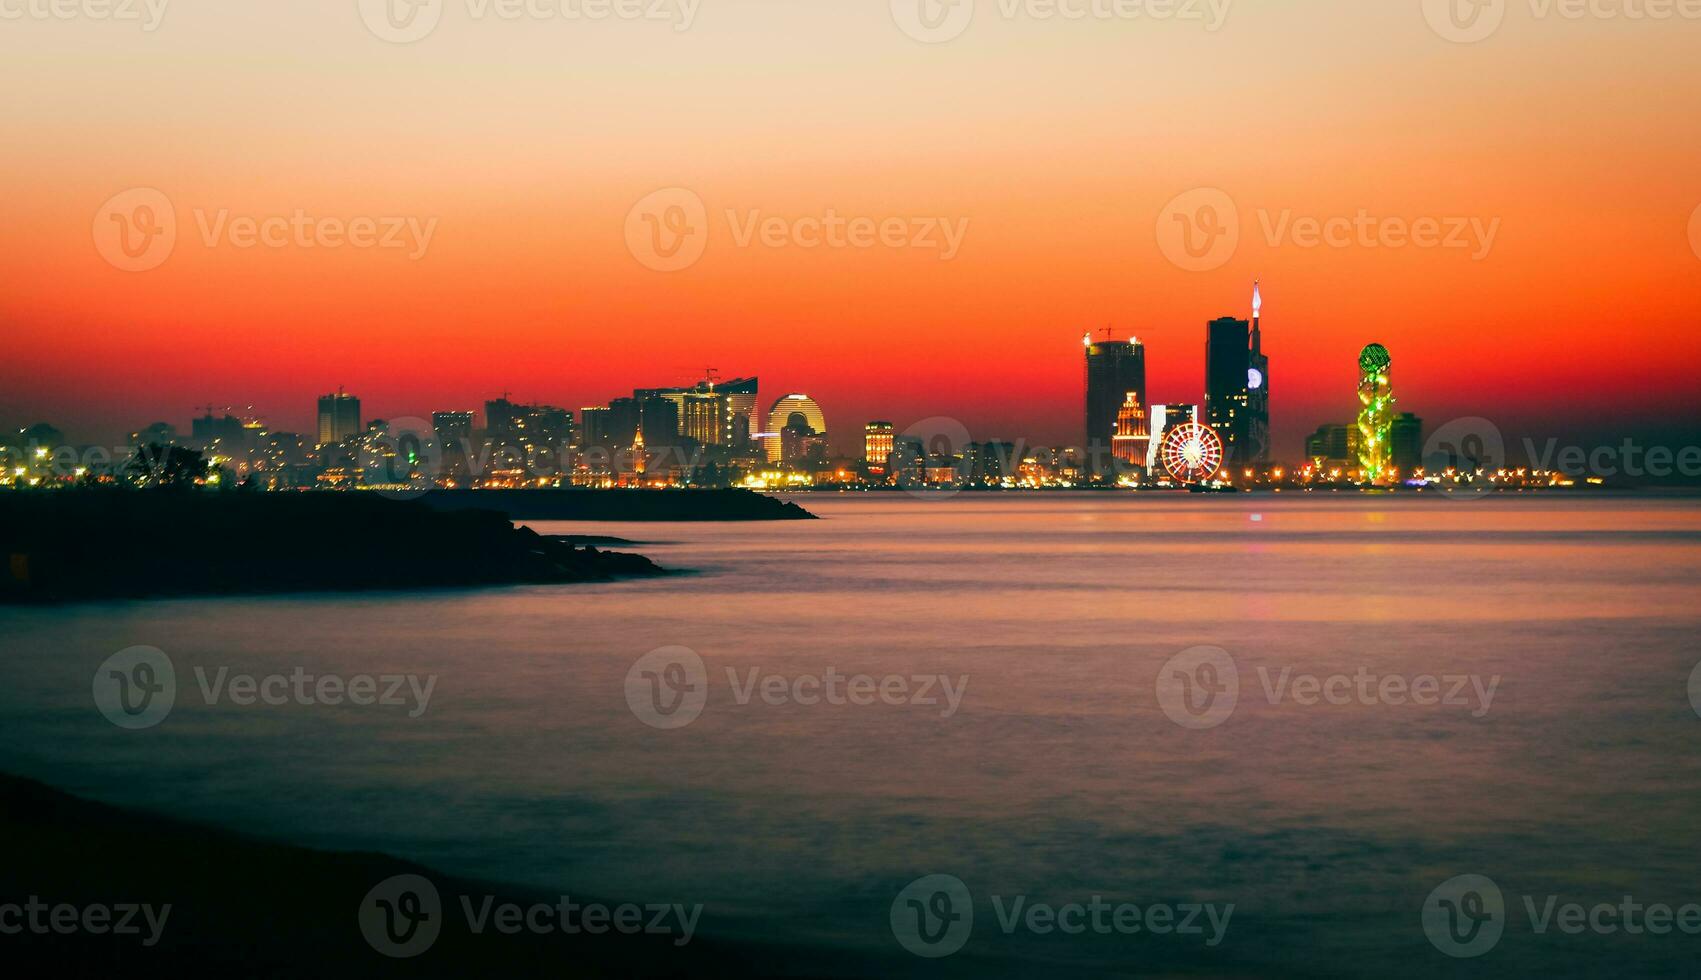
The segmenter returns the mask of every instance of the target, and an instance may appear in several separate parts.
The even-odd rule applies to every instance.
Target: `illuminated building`
[[[471,440],[474,428],[474,413],[467,411],[445,411],[432,413],[432,428],[441,445],[446,446],[459,446],[463,443]]]
[[[981,443],[970,443],[964,448],[962,469],[966,471],[969,480],[983,484],[996,485],[1015,478],[1019,470],[1021,461],[1017,454],[1017,444],[1001,441],[993,441]]]
[[[1250,346],[1250,326],[1247,321],[1231,318],[1220,318],[1207,324],[1205,397],[1203,422],[1216,432],[1222,443],[1225,464],[1233,465],[1244,461],[1248,443]]]
[[[783,457],[782,432],[794,422],[799,421],[808,426],[813,433],[825,437],[827,432],[823,413],[815,401],[806,394],[791,394],[776,400],[770,410],[765,431],[767,455],[770,462],[779,462]]]
[[[799,418],[793,418],[780,432],[781,462],[792,466],[811,465],[824,465],[828,456],[828,448],[825,435],[817,432],[806,422]]]
[[[1359,358],[1360,375],[1359,396],[1362,408],[1357,421],[1359,442],[1358,459],[1365,481],[1373,485],[1383,485],[1388,482],[1392,465],[1393,406],[1395,402],[1390,380],[1391,355],[1383,345],[1373,343],[1365,347]]]
[[[1305,457],[1326,474],[1338,470],[1344,473],[1356,466],[1359,441],[1356,426],[1343,424],[1327,424],[1320,427],[1305,441]]]
[[[926,447],[923,439],[912,436],[895,436],[890,462],[890,466],[900,485],[911,487],[921,485],[926,479]]]
[[[485,403],[486,432],[489,437],[500,442],[512,439],[518,434],[519,425],[520,407],[512,403],[505,396]]]
[[[1422,458],[1424,448],[1422,419],[1411,413],[1402,413],[1393,419],[1391,430],[1390,452],[1392,464],[1402,477],[1408,477],[1423,465]]]
[[[582,429],[580,440],[581,446],[608,449],[611,413],[609,408],[602,406],[587,406],[580,410]]]
[[[203,448],[210,448],[216,443],[222,442],[229,446],[241,442],[243,435],[243,423],[237,418],[229,415],[215,416],[209,408],[208,414],[192,419],[191,440]]]
[[[747,445],[756,428],[758,379],[754,377],[717,382],[712,368],[707,379],[690,387],[636,389],[633,396],[640,404],[654,398],[666,399],[676,406],[678,418],[678,433],[706,445],[715,445],[738,449]]]
[[[361,433],[361,406],[358,398],[344,393],[340,388],[337,393],[321,396],[318,400],[317,423],[318,444],[322,446],[338,444]]]
[[[1138,404],[1147,405],[1145,348],[1137,338],[1126,342],[1110,340],[1095,343],[1089,334],[1085,339],[1085,406],[1084,417],[1085,447],[1090,467],[1105,468],[1104,459],[1112,450],[1118,417],[1130,394],[1137,396]]]
[[[713,391],[692,391],[684,394],[680,401],[680,431],[685,437],[706,445],[721,445],[726,442],[728,427],[728,402],[725,396]]]
[[[171,446],[176,445],[180,439],[176,427],[164,422],[155,422],[144,428],[130,434],[130,444],[139,446],[146,445]]]
[[[752,377],[723,382],[715,386],[715,390],[726,399],[726,425],[725,436],[719,443],[736,449],[745,447],[758,427],[757,410],[759,379]]]
[[[1132,391],[1127,393],[1125,402],[1118,414],[1112,445],[1115,458],[1130,466],[1145,468],[1150,449],[1151,436],[1147,414],[1138,393]]]
[[[875,421],[865,425],[864,460],[879,472],[884,472],[894,448],[895,436],[895,427],[891,422]]]
[[[1149,421],[1151,436],[1145,466],[1148,472],[1156,474],[1161,463],[1161,446],[1172,430],[1199,421],[1199,406],[1184,404],[1161,404],[1153,407]]]
[[[1261,324],[1262,297],[1260,284],[1255,281],[1247,385],[1248,389],[1247,406],[1245,462],[1266,464],[1269,460],[1272,447],[1269,424],[1269,396],[1270,378],[1269,359],[1262,351]]]

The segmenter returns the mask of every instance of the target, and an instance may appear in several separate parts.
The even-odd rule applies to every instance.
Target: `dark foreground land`
[[[507,514],[489,510],[437,511],[421,503],[362,493],[279,494],[185,490],[92,490],[0,494],[0,603],[312,591],[344,591],[591,582],[664,573],[643,556],[607,552],[513,526]]]
[[[596,521],[665,522],[810,520],[816,517],[798,505],[743,489],[701,490],[625,490],[522,489],[518,490],[433,490],[422,499],[433,508],[446,511],[477,509],[502,511],[517,521]]]
[[[380,854],[324,852],[250,839],[190,824],[84,801],[28,780],[0,774],[0,831],[7,845],[0,866],[0,906],[76,907],[79,917],[53,929],[51,911],[36,914],[42,928],[30,928],[25,911],[7,912],[0,950],[9,976],[193,976],[318,977],[413,976],[500,977],[738,976],[796,974],[808,960],[796,951],[739,949],[704,937],[701,930],[682,946],[675,935],[499,931],[488,920],[475,932],[462,910],[462,897],[472,897],[473,907],[514,903],[523,908],[558,902],[562,897],[449,877]],[[368,943],[360,926],[362,909],[374,887],[396,875],[421,875],[433,884],[441,900],[440,934],[412,958],[388,958]],[[161,928],[152,929],[140,912],[130,919],[137,933],[112,934],[125,906],[150,906]],[[93,934],[82,917],[92,905],[113,908],[112,917]],[[598,902],[596,897],[571,895],[576,903]]]

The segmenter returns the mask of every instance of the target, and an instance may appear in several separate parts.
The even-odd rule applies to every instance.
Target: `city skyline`
[[[1348,7],[1240,2],[1214,31],[1188,22],[1069,23],[983,16],[951,43],[923,45],[895,26],[887,5],[789,10],[730,0],[691,25],[446,23],[411,47],[373,37],[348,9],[178,10],[153,34],[114,25],[35,25],[0,70],[19,144],[0,166],[18,210],[0,234],[0,318],[10,341],[0,419],[119,430],[205,402],[254,404],[289,427],[307,426],[301,393],[357,389],[375,413],[474,405],[498,392],[575,407],[718,363],[809,391],[845,418],[957,416],[972,431],[1071,442],[1079,369],[1065,339],[1108,326],[1149,344],[1153,397],[1186,397],[1202,371],[1198,314],[1242,317],[1244,283],[1263,277],[1286,364],[1271,407],[1280,452],[1347,408],[1336,397],[1353,351],[1372,338],[1400,352],[1405,404],[1428,419],[1485,415],[1509,430],[1582,438],[1630,433],[1646,439],[1701,414],[1688,366],[1701,351],[1691,298],[1701,262],[1687,233],[1701,198],[1701,149],[1691,124],[1692,24],[1605,23],[1603,41],[1565,20],[1511,17],[1495,37],[1467,46],[1436,35],[1415,3]],[[829,213],[969,222],[959,251],[774,247],[738,236],[750,221]],[[364,215],[436,221],[428,251],[241,247],[202,228],[299,211],[346,221]],[[142,273],[114,268],[90,238],[105,202],[134,188],[155,188],[175,206],[179,237],[170,261]],[[695,265],[663,273],[633,258],[625,227],[638,202],[662,188],[685,188],[704,204],[710,241]],[[1198,272],[1171,259],[1162,236],[1212,190],[1233,206],[1239,245]],[[1422,247],[1379,236],[1382,220],[1461,229],[1472,248]],[[997,66],[1026,57],[1045,71],[1045,86],[1014,85]],[[242,71],[214,71],[205,50],[245,51]],[[115,65],[170,63],[187,68],[114,77]],[[593,101],[552,96],[594,81]],[[1340,246],[1309,234],[1345,222]],[[727,74],[728,61],[768,70]]]

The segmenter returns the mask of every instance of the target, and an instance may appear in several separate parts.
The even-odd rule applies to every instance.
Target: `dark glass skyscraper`
[[[1245,462],[1266,463],[1270,460],[1271,446],[1269,404],[1269,359],[1262,351],[1261,320],[1262,297],[1260,285],[1255,282],[1249,356],[1247,418],[1246,434],[1247,438]]]
[[[339,391],[335,394],[328,394],[318,398],[317,413],[317,432],[319,445],[338,444],[361,431],[361,411],[359,398]]]
[[[1136,339],[1125,342],[1108,340],[1095,343],[1089,335],[1085,342],[1085,450],[1096,475],[1109,475],[1117,420],[1131,393],[1137,395],[1140,407],[1148,407],[1145,347]]]
[[[1224,466],[1235,465],[1250,461],[1246,451],[1249,443],[1249,412],[1250,324],[1245,320],[1224,317],[1207,324],[1206,372],[1204,423],[1217,432],[1222,442]]]

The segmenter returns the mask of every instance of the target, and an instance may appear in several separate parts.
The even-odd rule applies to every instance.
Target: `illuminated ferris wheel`
[[[1172,429],[1164,438],[1161,449],[1161,457],[1164,468],[1173,480],[1186,484],[1201,484],[1211,479],[1217,474],[1223,458],[1223,445],[1219,436],[1210,427],[1196,423],[1189,423]]]

